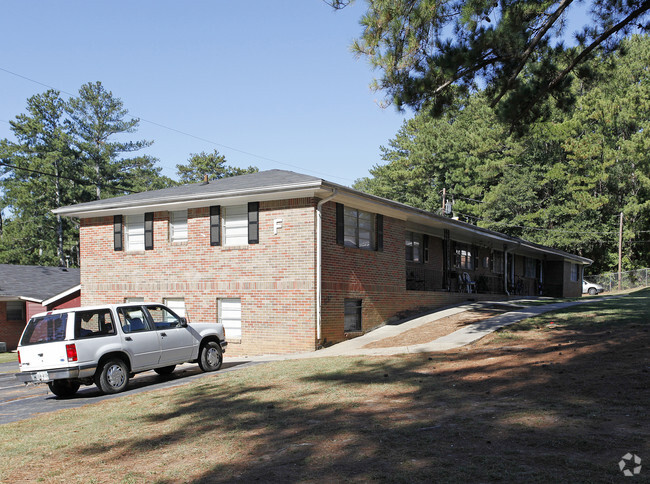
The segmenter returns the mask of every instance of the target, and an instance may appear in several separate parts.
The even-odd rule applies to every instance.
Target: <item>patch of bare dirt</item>
[[[382,348],[408,346],[427,343],[458,330],[464,326],[485,320],[506,312],[505,309],[492,308],[472,310],[460,313],[440,319],[431,322],[404,332],[396,336],[384,339],[367,344],[363,348]]]

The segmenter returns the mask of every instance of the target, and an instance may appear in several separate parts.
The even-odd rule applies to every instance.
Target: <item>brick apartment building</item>
[[[337,342],[362,333],[410,311],[453,304],[467,299],[499,299],[514,295],[580,296],[583,266],[592,262],[588,259],[484,229],[361,192],[317,178],[281,170],[270,171],[124,196],[61,208],[55,213],[80,218],[82,304],[151,300],[164,302],[193,321],[221,320],[225,324],[230,354],[279,353],[314,350],[320,344]]]
[[[70,268],[0,264],[0,342],[5,343],[7,350],[15,350],[27,320],[33,315],[44,311],[77,306],[80,304],[80,270]]]

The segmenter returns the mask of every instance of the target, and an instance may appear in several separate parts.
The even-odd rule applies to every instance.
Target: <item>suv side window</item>
[[[141,306],[135,306],[131,307],[121,307],[118,312],[122,329],[124,333],[130,333],[146,331],[150,330],[145,314]]]
[[[175,328],[180,326],[180,317],[167,308],[162,306],[147,306],[148,311],[154,324],[156,330]]]
[[[100,309],[102,310],[80,311],[75,313],[75,339],[101,336],[116,335],[116,329],[109,309]]]

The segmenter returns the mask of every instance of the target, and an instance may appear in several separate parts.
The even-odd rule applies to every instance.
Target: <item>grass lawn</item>
[[[393,357],[336,357],[272,363],[230,373],[215,374],[179,388],[149,392],[41,416],[0,427],[0,481],[87,482],[342,482],[390,481],[395,482],[618,482],[623,476],[617,464],[628,451],[650,460],[648,413],[650,357],[650,289],[618,299],[590,303],[518,323],[460,350]],[[650,471],[647,466],[631,482],[647,481]]]
[[[4,353],[0,353],[0,363],[15,362],[17,362],[17,353],[5,352]]]

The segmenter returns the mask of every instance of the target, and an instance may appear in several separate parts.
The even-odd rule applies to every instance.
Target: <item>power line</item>
[[[262,160],[267,161],[288,167],[309,172],[330,178],[334,178],[350,182],[354,182],[354,180],[347,178],[328,174],[284,162],[236,148],[211,140],[174,128],[140,117],[134,114],[140,121],[198,140],[233,151]],[[70,96],[74,97],[76,95],[66,91],[9,70],[0,66],[0,70],[12,75],[48,88],[53,89]]]
[[[0,161],[0,166],[4,166],[15,170],[19,170],[51,177],[56,178],[64,179],[78,184],[90,186],[95,186],[96,184],[90,181],[73,178],[61,175],[57,175],[53,173],[36,170],[25,168],[20,167],[3,162]],[[138,193],[138,192],[128,189],[118,185],[108,184],[110,185],[103,185],[103,186],[117,189],[122,190],[129,193]]]

